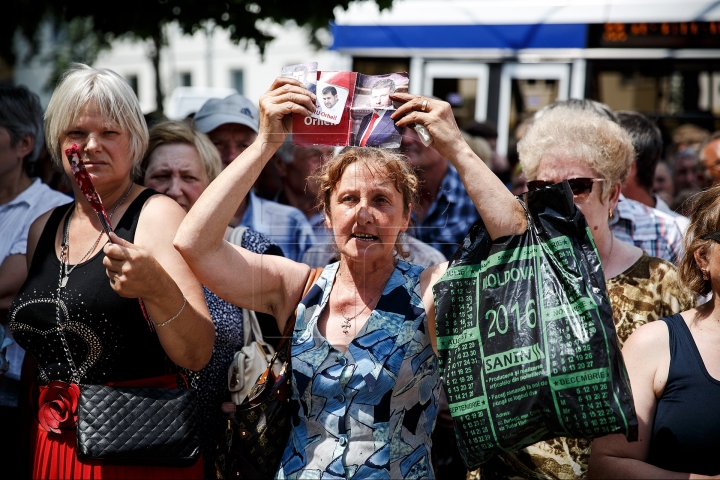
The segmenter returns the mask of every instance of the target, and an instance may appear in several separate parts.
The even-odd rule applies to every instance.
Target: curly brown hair
[[[691,222],[685,234],[684,243],[685,255],[681,258],[678,267],[681,282],[696,293],[702,295],[708,294],[711,289],[710,280],[704,280],[702,272],[695,259],[695,252],[707,253],[716,241],[702,238],[706,235],[720,230],[720,186],[715,186],[699,193],[687,200],[689,207],[688,211],[692,211]]]
[[[419,203],[419,182],[413,169],[404,156],[385,149],[377,148],[360,147],[356,148],[346,148],[341,153],[325,163],[319,172],[314,178],[319,182],[318,206],[325,214],[330,219],[330,203],[332,194],[341,180],[344,172],[349,165],[358,162],[373,166],[392,181],[397,191],[402,194],[404,208],[403,212],[406,216]],[[395,249],[398,255],[404,258],[408,257],[409,253],[403,246],[398,235],[395,245]]]

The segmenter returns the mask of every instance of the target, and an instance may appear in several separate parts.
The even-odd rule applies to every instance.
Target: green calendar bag
[[[583,215],[575,206],[570,186],[565,182],[526,193],[520,199],[528,216],[528,228],[525,234],[500,238],[493,242],[481,220],[474,224],[444,275],[434,286],[440,368],[461,454],[468,469],[475,469],[497,452],[517,450],[542,440],[563,436],[591,438],[612,433],[623,433],[631,441],[637,439],[637,421],[627,375],[618,344],[601,264],[593,239]]]

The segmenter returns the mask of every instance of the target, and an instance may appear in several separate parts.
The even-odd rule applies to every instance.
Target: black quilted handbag
[[[245,399],[239,406],[229,401],[223,405],[223,410],[227,415],[227,425],[215,450],[216,477],[221,480],[239,479],[248,480],[262,480],[275,478],[281,459],[291,433],[291,369],[290,365],[291,351],[291,340],[296,318],[294,314],[287,322],[281,342],[266,369],[257,380]],[[311,269],[303,294],[303,298],[322,273],[323,268]],[[285,352],[285,361],[279,374],[275,374],[273,366],[280,352]]]
[[[147,465],[177,467],[186,467],[194,465],[200,454],[198,435],[198,414],[196,392],[190,388],[165,388],[154,386],[136,387],[97,385],[82,385],[78,409],[77,440],[77,455],[80,460],[92,460],[113,465]]]

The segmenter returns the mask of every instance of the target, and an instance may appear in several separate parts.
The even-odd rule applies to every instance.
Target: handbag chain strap
[[[60,270],[55,304],[57,328],[66,358],[71,369],[71,374],[70,383],[79,384],[82,377],[86,374],[85,367],[78,369],[74,361],[62,327],[60,316],[61,290],[67,281],[67,276],[75,267],[65,274],[66,262],[69,262],[69,226],[74,210],[74,208],[66,218],[64,225],[61,246]],[[124,195],[109,214],[111,220],[116,211],[124,202],[135,184],[133,181]],[[49,378],[44,370],[40,368],[41,379],[49,382]]]
[[[68,239],[68,228],[70,215],[68,215],[63,233],[62,242],[63,247],[61,251],[59,279],[56,294],[56,300],[55,304],[57,329],[60,337],[67,361],[71,368],[71,377],[70,382],[78,384],[83,373],[79,372],[75,364],[62,328],[60,317],[61,290],[63,286],[63,279],[64,267],[66,259],[67,251],[66,247]],[[47,378],[45,372],[41,370],[44,377]]]

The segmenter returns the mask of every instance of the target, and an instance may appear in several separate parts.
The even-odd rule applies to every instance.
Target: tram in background
[[[615,110],[637,110],[656,120],[668,144],[670,132],[682,124],[691,123],[711,131],[720,130],[720,2],[703,0],[589,0],[542,2],[523,0],[395,0],[392,9],[380,12],[373,2],[354,3],[348,11],[338,14],[336,24],[332,25],[333,43],[331,48],[347,58],[348,69],[368,74],[409,71],[411,92],[447,99],[452,104],[460,127],[474,121],[489,121],[498,126],[497,152],[505,156],[519,122],[550,102],[571,98],[590,98],[607,104]]]

